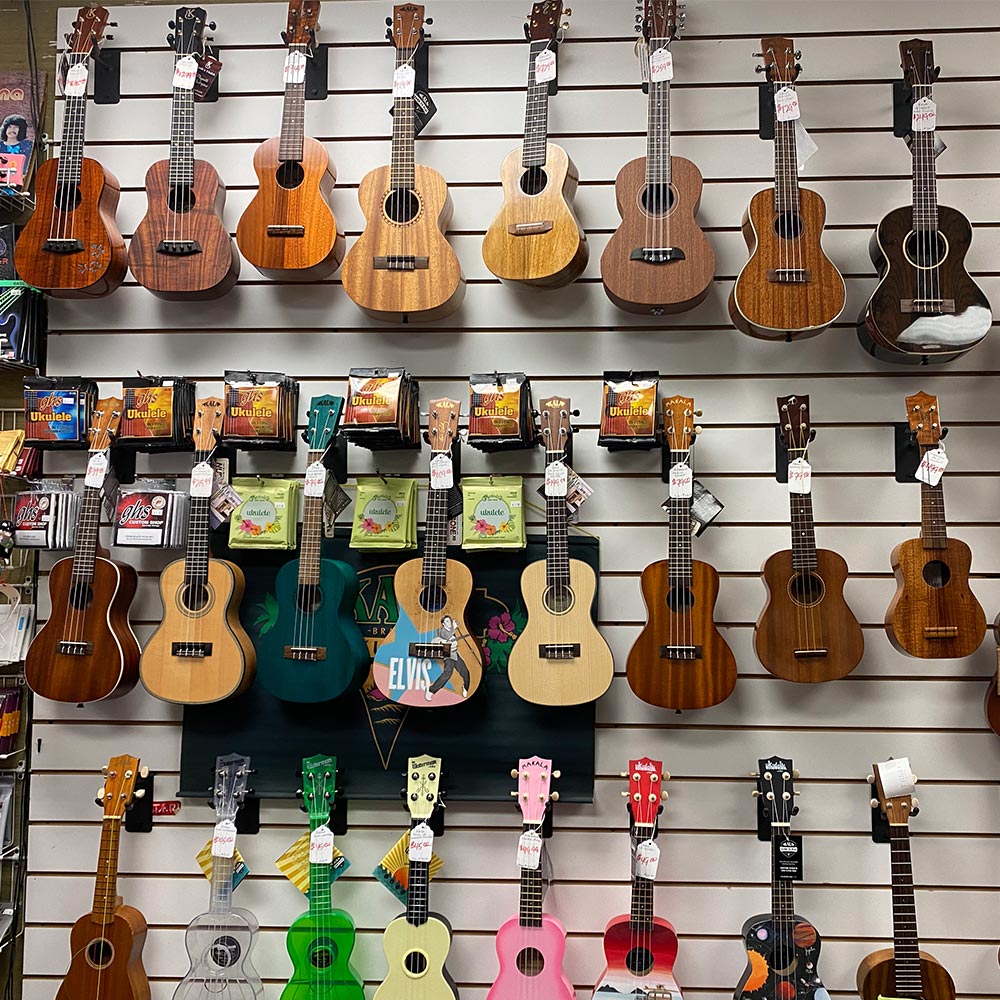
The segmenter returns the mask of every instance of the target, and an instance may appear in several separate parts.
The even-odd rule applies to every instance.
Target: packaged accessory
[[[26,442],[46,449],[87,448],[92,411],[98,396],[97,383],[93,380],[74,377],[53,378],[37,376],[24,379],[24,425]]]
[[[419,383],[404,369],[368,368],[354,368],[349,372],[347,399],[342,431],[350,442],[370,450],[420,449]]]
[[[523,502],[523,482],[520,476],[466,477],[461,482],[463,505],[463,524],[462,547],[467,550],[521,549],[526,545]]]
[[[659,372],[606,371],[604,375],[603,404],[598,444],[612,451],[631,449],[649,450],[659,445],[661,436],[660,432],[657,400]]]
[[[413,479],[372,477],[357,479],[357,495],[350,547],[367,550],[411,550],[417,548],[417,481]]]
[[[297,447],[295,426],[298,410],[299,383],[282,373],[227,371],[225,375],[225,407],[222,442],[244,450],[267,449],[294,451]]]
[[[196,387],[194,382],[183,377],[165,376],[141,376],[123,380],[123,410],[117,442],[147,451],[188,450],[192,447],[192,433]]]
[[[295,549],[297,544],[297,530],[302,480],[266,479],[257,478],[235,478],[233,488],[243,498],[243,502],[231,513],[230,522],[229,547],[234,548]]]
[[[468,444],[482,451],[487,452],[534,448],[538,437],[531,395],[530,381],[524,373],[495,373],[491,374],[471,374],[470,379],[470,396]]]
[[[177,491],[173,480],[142,479],[118,490],[113,531],[113,545],[121,547],[141,547],[184,548],[190,496],[188,491]]]

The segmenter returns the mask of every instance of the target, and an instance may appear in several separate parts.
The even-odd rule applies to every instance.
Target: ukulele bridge
[[[767,271],[767,280],[772,283],[787,284],[805,284],[811,282],[811,271],[807,269],[793,268],[781,268]]]
[[[554,643],[552,644],[539,644],[539,657],[542,659],[554,660],[578,658],[581,654],[581,645],[578,643]]]
[[[93,654],[93,643],[82,641],[64,641],[59,642],[57,646],[57,651],[62,654],[74,656],[85,656]]]
[[[44,241],[43,246],[43,250],[49,252],[63,255],[81,252],[85,249],[81,239],[69,238],[49,238]]]
[[[437,660],[444,660],[446,651],[450,651],[450,644],[434,642],[422,643],[410,643],[408,649],[408,655],[415,658]]]
[[[703,655],[703,650],[701,645],[682,646],[680,645],[661,645],[659,651],[659,655],[661,659],[675,660],[687,660],[691,661],[701,659]]]
[[[378,270],[403,271],[426,270],[429,266],[429,257],[408,255],[390,255],[373,257],[373,269]]]
[[[939,626],[935,627],[924,627],[923,632],[924,638],[928,640],[945,640],[958,638],[959,634],[959,630],[957,626]]]
[[[283,651],[284,658],[293,660],[302,661],[317,662],[325,660],[327,651],[326,647],[308,646],[295,646],[285,645]]]
[[[900,299],[900,311],[904,314],[954,314],[956,310],[954,299],[941,299],[922,298],[918,299]]]
[[[304,238],[305,234],[305,229],[304,225],[267,225],[267,236],[281,238]]]
[[[182,641],[171,643],[171,651],[172,655],[182,658],[204,658],[212,655],[213,642]]]
[[[809,649],[795,649],[793,654],[796,659],[814,659],[825,658],[829,652],[827,648],[813,648]]]
[[[644,247],[634,249],[630,255],[630,260],[643,262],[651,264],[665,264],[686,259],[684,251],[677,247],[655,248]]]
[[[203,252],[200,243],[196,240],[177,240],[165,239],[160,241],[157,247],[157,252],[169,256],[189,256]]]
[[[546,233],[553,229],[553,222],[549,220],[536,221],[519,223],[508,225],[508,234],[515,237],[520,236],[534,235]]]

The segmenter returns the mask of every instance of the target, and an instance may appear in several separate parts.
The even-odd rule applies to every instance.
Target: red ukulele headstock
[[[661,788],[662,781],[669,779],[669,774],[663,771],[662,762],[646,757],[629,761],[629,774],[628,806],[631,817],[634,834],[639,840],[651,837],[656,825],[662,802],[669,794]]]

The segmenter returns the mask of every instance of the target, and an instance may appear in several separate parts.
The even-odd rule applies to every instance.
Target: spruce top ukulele
[[[714,277],[715,259],[711,245],[695,220],[704,184],[699,170],[690,160],[670,155],[670,81],[673,76],[672,43],[683,25],[684,13],[678,13],[678,0],[645,0],[641,31],[650,52],[650,78],[648,84],[647,156],[632,160],[621,169],[616,180],[616,201],[622,221],[601,255],[601,275],[606,293],[616,306],[629,312],[651,315],[681,312],[692,308],[707,298]]]
[[[548,115],[549,83],[555,72],[556,41],[564,11],[562,0],[544,0],[533,5],[524,31],[529,43],[528,76],[523,145],[512,151],[503,161],[500,171],[504,197],[502,207],[485,235],[482,254],[487,267],[501,280],[541,287],[560,287],[574,281],[587,265],[590,250],[571,203],[578,184],[578,170],[563,148],[548,142]]]
[[[985,613],[969,586],[972,552],[964,542],[948,537],[943,494],[943,435],[937,398],[922,392],[906,397],[908,421],[920,451],[922,468],[936,484],[921,480],[921,537],[902,542],[892,550],[891,561],[897,584],[896,592],[886,612],[885,625],[889,640],[896,649],[912,656],[932,659],[965,657],[979,648],[986,631]]]
[[[862,345],[875,357],[884,361],[905,363],[948,362],[956,359],[981,342],[991,327],[992,313],[985,295],[967,272],[965,261],[973,237],[970,222],[961,212],[938,204],[936,181],[936,105],[933,100],[933,84],[940,70],[934,65],[933,42],[912,38],[899,44],[904,79],[913,93],[912,131],[907,140],[912,154],[912,204],[893,210],[882,219],[871,239],[869,250],[880,279],[859,320],[858,332]]]
[[[739,274],[729,300],[729,312],[734,325],[744,333],[763,339],[789,340],[817,335],[838,318],[846,302],[846,286],[840,273],[822,250],[821,241],[826,212],[824,201],[817,193],[799,186],[795,127],[799,114],[795,83],[800,71],[792,39],[783,37],[765,37],[761,41],[763,59],[768,81],[773,85],[775,106],[774,145],[775,188],[754,194],[743,220],[743,233],[752,255]]]
[[[780,438],[789,455],[788,486],[791,515],[791,548],[772,554],[763,565],[762,578],[767,591],[767,602],[754,627],[754,649],[767,671],[786,680],[811,683],[833,680],[847,675],[858,665],[864,653],[864,639],[860,625],[844,598],[843,590],[849,572],[845,560],[834,551],[816,548],[811,491],[811,467],[808,461],[808,447],[815,433],[810,426],[809,396],[790,396],[777,399]]]
[[[701,412],[694,409],[694,398],[677,396],[663,400],[664,427],[670,450],[671,469],[669,494],[668,559],[653,562],[642,572],[641,585],[648,621],[629,652],[625,675],[635,695],[651,704],[676,710],[704,708],[720,703],[731,695],[737,680],[736,660],[713,620],[719,589],[719,573],[707,563],[692,559],[691,510],[694,480],[689,457],[700,428],[693,422]]]
[[[345,242],[328,201],[337,176],[325,146],[304,134],[306,61],[314,55],[321,0],[289,0],[286,29],[281,35],[288,48],[283,70],[284,96],[280,138],[271,138],[259,146],[254,155],[254,167],[259,183],[258,191],[240,219],[235,237],[242,255],[265,276],[297,281],[318,281],[332,274],[344,258]]]
[[[124,281],[127,265],[127,251],[115,218],[120,189],[117,179],[96,161],[83,155],[86,123],[88,70],[90,59],[98,53],[110,15],[106,8],[88,5],[80,8],[68,44],[64,108],[59,158],[44,161],[37,170],[35,185],[37,208],[14,245],[15,265],[20,279],[56,297],[97,297],[112,293]]]

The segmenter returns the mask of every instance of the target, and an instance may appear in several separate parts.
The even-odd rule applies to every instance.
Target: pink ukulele
[[[562,964],[566,946],[566,931],[559,920],[542,912],[542,902],[545,886],[542,864],[542,840],[540,832],[549,800],[558,800],[558,793],[550,791],[551,778],[559,776],[559,772],[552,772],[551,760],[535,757],[521,760],[519,768],[510,774],[518,779],[517,803],[522,815],[523,829],[518,845],[517,862],[520,872],[520,897],[519,914],[507,920],[498,931],[496,945],[500,966],[498,977],[485,1000],[575,1000],[575,991],[563,971]]]

